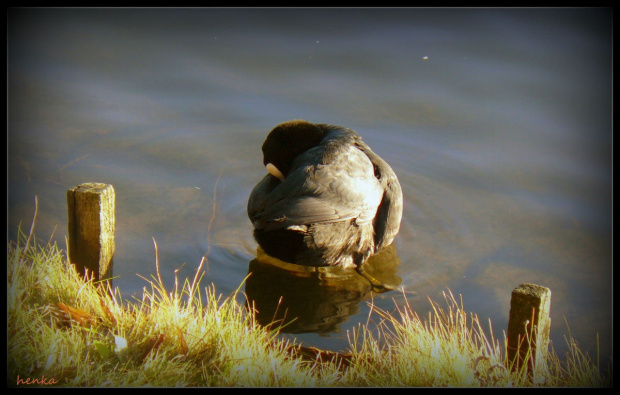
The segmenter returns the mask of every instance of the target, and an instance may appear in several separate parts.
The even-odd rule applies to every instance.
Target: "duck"
[[[253,225],[253,235],[260,248],[267,254],[286,262],[308,266],[335,266],[360,270],[369,258],[393,242],[399,230],[403,211],[403,198],[401,186],[393,169],[364,142],[358,133],[349,128],[323,123],[313,123],[303,120],[291,120],[278,125],[269,132],[262,146],[263,162],[267,173],[254,187],[248,199],[247,214]]]

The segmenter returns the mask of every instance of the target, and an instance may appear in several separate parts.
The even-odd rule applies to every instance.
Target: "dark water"
[[[379,294],[351,289],[334,313],[324,306],[317,309],[334,318],[323,332],[295,335],[308,344],[335,349],[347,347],[346,331],[368,320],[369,302],[390,311],[406,302],[423,316],[430,310],[428,298],[441,303],[443,290],[462,295],[466,310],[491,323],[498,339],[507,326],[511,290],[526,281],[551,288],[552,342],[562,354],[568,329],[590,355],[597,356],[597,335],[603,364],[612,353],[611,88],[611,11],[584,9],[430,9],[366,10],[90,9],[11,9],[8,14],[8,233],[14,240],[19,222],[28,230],[34,211],[34,196],[40,201],[35,234],[44,242],[50,237],[64,247],[66,231],[66,190],[86,181],[112,183],[117,195],[115,283],[128,298],[147,284],[135,274],[147,277],[156,272],[153,238],[157,241],[163,278],[172,286],[177,268],[179,278],[192,277],[203,255],[208,254],[204,285],[213,282],[219,292],[228,295],[238,289],[257,253],[245,207],[250,191],[264,174],[260,146],[268,131],[280,122],[296,118],[341,125],[357,130],[368,144],[394,168],[404,189],[405,207],[401,231],[395,242],[400,290]],[[254,289],[272,289],[287,282],[275,276]]]

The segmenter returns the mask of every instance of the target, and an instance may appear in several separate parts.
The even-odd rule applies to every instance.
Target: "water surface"
[[[351,315],[337,322],[336,331],[294,335],[311,345],[338,350],[347,347],[347,330],[369,320],[369,302],[390,311],[407,303],[423,316],[430,310],[429,298],[441,303],[444,290],[462,295],[466,310],[491,321],[497,338],[507,326],[511,290],[526,281],[552,289],[551,326],[553,347],[562,354],[568,329],[586,351],[596,356],[598,335],[602,363],[612,354],[611,273],[611,13],[606,10],[574,9],[398,9],[330,10],[240,9],[12,9],[8,15],[8,239],[14,239],[19,222],[27,229],[33,216],[35,195],[39,200],[36,234],[42,242],[50,238],[64,248],[66,232],[66,190],[83,182],[112,183],[117,197],[115,283],[128,296],[141,292],[145,278],[155,273],[154,238],[158,245],[162,274],[171,287],[175,276],[192,278],[201,258],[207,254],[205,284],[212,283],[226,296],[239,288],[257,251],[245,207],[251,189],[265,175],[260,147],[269,129],[292,118],[352,127],[398,173],[405,199],[403,223],[395,244],[399,260],[400,290],[365,296],[349,308]]]

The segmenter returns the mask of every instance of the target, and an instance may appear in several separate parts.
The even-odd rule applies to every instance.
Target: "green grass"
[[[382,319],[374,337],[365,326],[353,334],[354,338],[350,343],[362,345],[353,350],[356,360],[353,376],[359,378],[358,384],[366,386],[395,387],[409,386],[416,387],[606,387],[612,384],[610,375],[602,375],[589,356],[581,351],[573,338],[569,344],[569,352],[564,363],[551,347],[547,358],[537,365],[533,376],[524,369],[512,371],[506,355],[506,339],[501,342],[494,338],[490,320],[487,335],[477,316],[464,311],[462,299],[459,303],[449,291],[444,295],[446,308],[442,308],[438,303],[430,301],[433,311],[425,320],[421,318],[407,306],[398,310],[398,317],[381,310],[376,311]],[[380,347],[381,342],[388,347]]]
[[[551,349],[542,372],[531,377],[525,372],[511,372],[506,361],[505,343],[494,338],[490,326],[487,337],[476,315],[468,315],[451,294],[447,293],[444,308],[431,301],[434,311],[423,320],[406,305],[394,315],[373,308],[381,323],[373,327],[361,325],[350,333],[350,352],[338,354],[306,349],[278,339],[276,330],[267,330],[256,322],[252,313],[235,299],[238,292],[226,297],[218,294],[212,284],[201,289],[201,263],[194,278],[167,291],[158,275],[149,280],[140,300],[123,301],[118,289],[102,291],[90,280],[83,280],[68,262],[64,253],[54,244],[39,244],[31,232],[28,236],[19,231],[18,240],[8,243],[7,291],[8,347],[7,386],[54,386],[169,387],[173,386],[264,387],[400,386],[447,387],[491,386],[500,387],[544,386],[549,387],[612,387],[611,375],[602,373],[587,354],[582,353],[574,339],[568,337],[569,351],[563,361]]]

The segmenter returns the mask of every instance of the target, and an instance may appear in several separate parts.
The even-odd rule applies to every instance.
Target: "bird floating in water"
[[[254,226],[254,236],[260,247],[268,254],[286,262],[312,266],[336,266],[359,269],[373,255],[393,241],[399,230],[402,215],[403,201],[400,184],[392,168],[366,145],[356,132],[347,128],[325,124],[316,124],[301,120],[294,120],[277,125],[268,135],[262,146],[264,164],[268,173],[254,188],[250,195],[247,207],[248,215]]]

